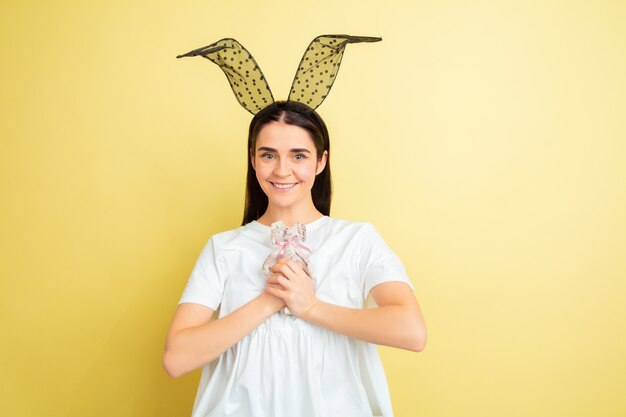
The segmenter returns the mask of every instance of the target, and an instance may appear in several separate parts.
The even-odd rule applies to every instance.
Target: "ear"
[[[328,155],[328,151],[326,149],[317,163],[316,174],[317,175],[319,175],[325,168],[327,160]]]
[[[334,82],[341,63],[345,48],[348,44],[366,42],[377,42],[382,40],[382,38],[376,37],[354,36],[346,35],[322,35],[317,37],[310,43],[301,59],[299,66],[291,86],[288,101],[297,101],[306,104],[314,110],[323,102],[330,90]],[[320,86],[326,86],[326,91],[318,93],[316,85],[313,85],[313,77],[310,83],[304,80],[314,76]],[[322,64],[321,60],[323,61],[324,67],[329,69],[318,73],[319,68]],[[247,91],[242,91],[246,98]],[[297,84],[302,80],[302,85]],[[306,84],[306,88],[302,88],[304,84]]]
[[[255,159],[254,154],[252,150],[250,150],[250,161],[253,168],[256,172],[255,162]]]
[[[258,64],[247,49],[242,46],[237,40],[230,38],[224,38],[208,46],[194,50],[182,55],[177,56],[177,58],[197,56],[201,56],[209,60],[219,66],[226,75],[235,96],[241,106],[249,112],[254,115],[266,106],[275,102],[268,84]],[[238,71],[230,66],[234,60],[232,55],[239,55],[238,61],[242,58],[246,57],[245,62],[242,59],[239,65]],[[239,76],[232,75],[245,73],[250,75],[246,83],[237,83]],[[252,82],[257,87],[248,89],[246,85]]]

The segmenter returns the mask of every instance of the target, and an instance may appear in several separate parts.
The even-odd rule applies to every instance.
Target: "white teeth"
[[[273,183],[274,186],[280,189],[286,189],[291,188],[296,185],[294,184],[296,183],[286,184]]]

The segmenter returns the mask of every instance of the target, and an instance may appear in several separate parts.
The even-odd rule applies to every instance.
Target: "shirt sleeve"
[[[364,299],[367,299],[372,288],[380,283],[392,281],[399,281],[407,283],[414,291],[414,287],[409,278],[402,263],[395,253],[390,249],[373,225],[366,223],[362,231],[363,237],[360,264],[361,269],[364,279],[363,294]]]
[[[186,285],[178,304],[185,303],[195,303],[203,305],[215,311],[221,303],[225,283],[224,274],[221,270],[215,243],[212,237],[205,245],[198,258]]]

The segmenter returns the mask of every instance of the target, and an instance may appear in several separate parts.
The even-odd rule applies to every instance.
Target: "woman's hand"
[[[265,292],[275,296],[283,300],[291,312],[299,318],[303,318],[310,309],[320,301],[316,296],[314,284],[303,265],[298,262],[292,261],[285,258],[281,258],[269,269],[273,273],[268,280]]]
[[[260,294],[258,298],[262,298],[269,307],[271,314],[278,312],[284,308],[286,304],[282,299],[266,291],[265,291]],[[277,288],[282,288],[278,285],[276,285]]]

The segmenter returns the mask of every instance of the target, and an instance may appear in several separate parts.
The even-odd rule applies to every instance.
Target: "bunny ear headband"
[[[305,104],[314,110],[324,101],[334,82],[342,59],[345,48],[349,43],[374,42],[382,41],[382,38],[344,35],[322,35],[317,37],[310,43],[301,60],[290,90],[288,101],[295,101]],[[254,115],[266,107],[275,103],[272,93],[267,82],[256,61],[248,51],[236,40],[231,38],[224,38],[208,46],[193,50],[176,58],[201,56],[210,60],[219,66],[226,75],[234,93],[241,106]]]

